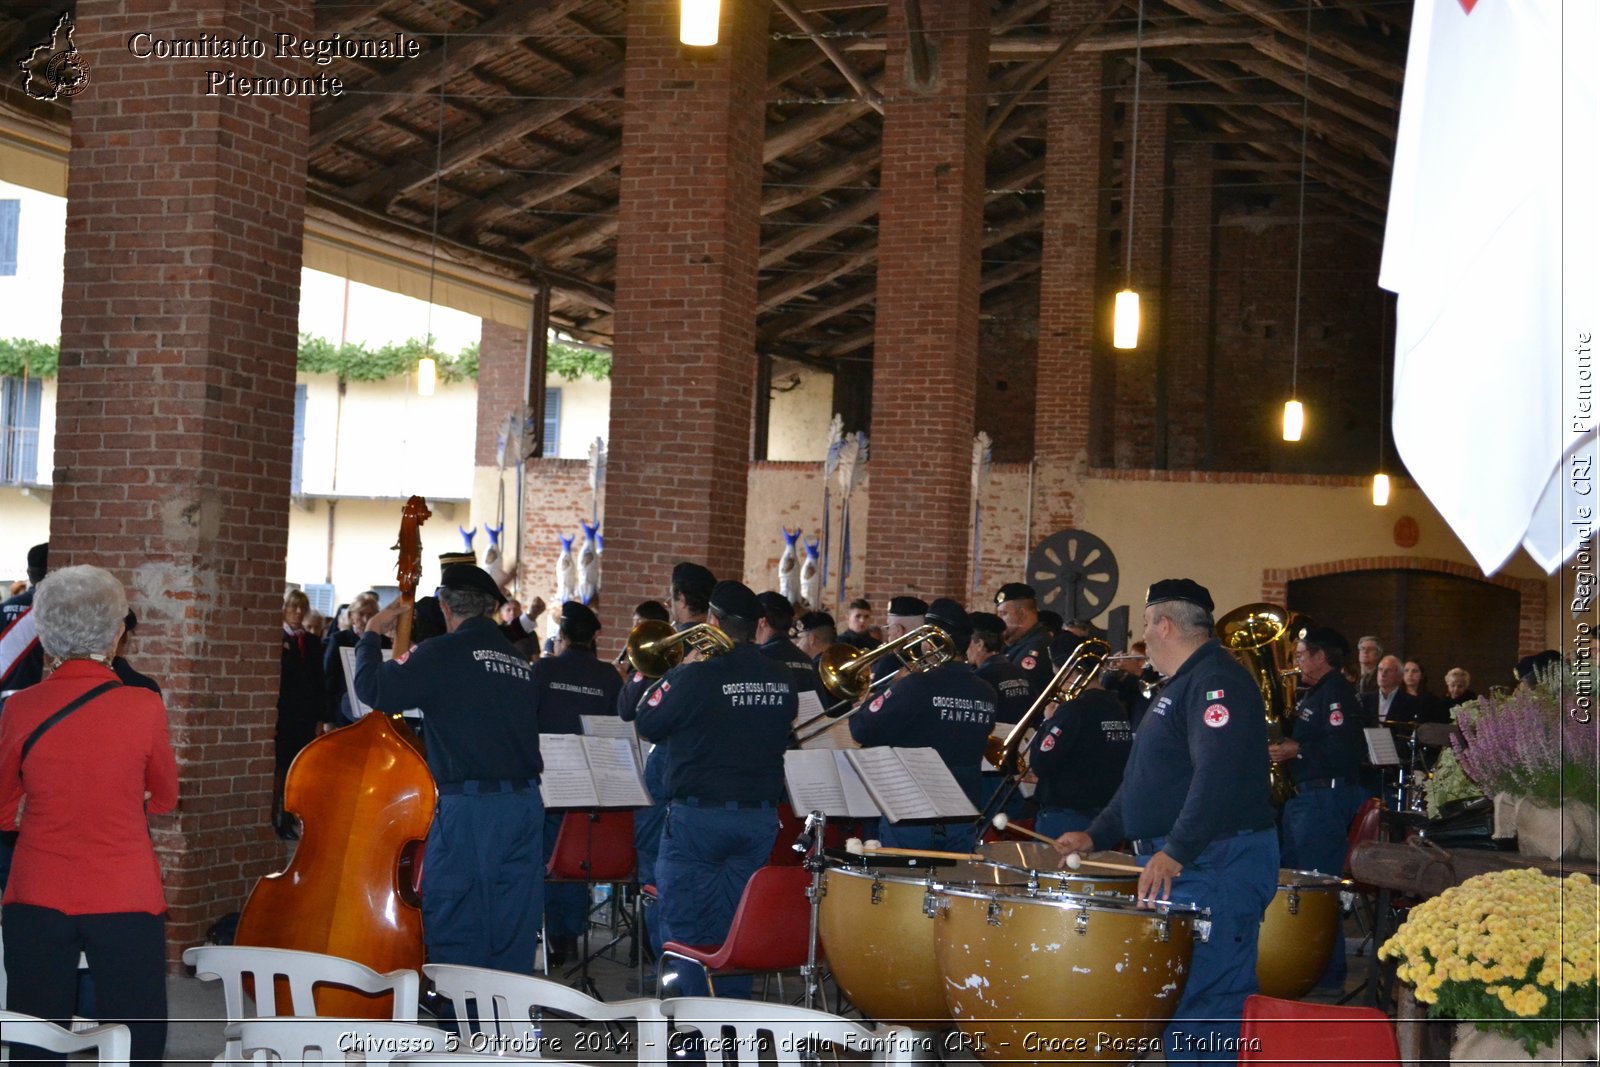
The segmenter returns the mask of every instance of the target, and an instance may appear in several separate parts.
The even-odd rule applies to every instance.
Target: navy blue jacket
[[[1029,682],[1030,698],[1035,699],[1047,688],[1054,675],[1049,655],[1050,637],[1042,623],[1037,623],[1015,641],[1006,646],[1004,654],[1008,660],[1026,672]]]
[[[532,662],[532,676],[535,684],[534,709],[540,732],[552,734],[582,734],[582,715],[616,715],[622,681],[613,667],[598,660],[595,650],[591,648],[570,647],[554,657],[544,657]]]
[[[23,633],[34,626],[36,619],[15,630],[11,629],[25,616],[31,612],[36,585],[0,603],[0,635],[9,635],[12,639],[7,648],[8,661],[0,662],[0,691],[15,691],[37,684],[43,677],[44,654],[35,634],[24,641]]]
[[[1213,840],[1232,833],[1270,828],[1276,819],[1270,796],[1264,704],[1250,675],[1214,638],[1195,651],[1180,667],[1140,721],[1121,787],[1088,831],[1098,848],[1111,848],[1124,839],[1168,838],[1163,851],[1183,865],[1193,861]]]
[[[1032,684],[1028,672],[1002,655],[994,655],[976,669],[976,675],[996,691],[998,701],[996,718],[997,722],[1014,724],[1020,721],[1033,704]]]
[[[793,673],[796,685],[796,692],[814,692],[823,695],[816,664],[799,649],[792,640],[784,636],[777,636],[758,646],[762,654],[789,667]]]
[[[1034,796],[1041,807],[1066,809],[1082,812],[1098,812],[1107,804],[1121,783],[1134,736],[1124,706],[1116,695],[1102,688],[1090,688],[1077,698],[1061,705],[1039,728],[1033,739],[1028,764],[1039,780]]]
[[[427,763],[440,787],[470,780],[534,780],[542,773],[538,722],[533,710],[535,694],[531,663],[508,642],[488,616],[463,620],[455,631],[425,641],[403,658],[382,662],[380,635],[368,630],[355,645],[355,688],[360,699],[376,709],[392,713],[416,706],[425,714]]]
[[[1299,746],[1298,758],[1287,763],[1295,784],[1329,778],[1353,778],[1360,774],[1364,750],[1359,699],[1353,687],[1338,670],[1332,670],[1315,685],[1305,692],[1297,706],[1290,733]]]
[[[977,805],[983,755],[995,720],[997,699],[994,689],[978,678],[971,665],[954,660],[925,671],[912,672],[888,685],[850,719],[851,734],[861,745],[935,749],[970,799]]]
[[[666,794],[674,801],[692,797],[701,802],[779,803],[784,793],[783,756],[797,708],[793,676],[789,668],[763,655],[752,643],[739,643],[729,653],[675,667],[656,683],[637,710],[636,726],[641,737],[655,742],[670,741],[671,755],[667,770]]]

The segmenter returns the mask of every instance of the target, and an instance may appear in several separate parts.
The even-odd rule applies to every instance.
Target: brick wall
[[[974,0],[938,0],[923,4],[924,25],[938,52],[932,86],[912,86],[903,5],[890,5],[883,128],[871,452],[876,483],[867,566],[868,596],[876,602],[905,591],[932,597],[961,588],[967,578],[966,539],[971,503],[971,441],[973,437],[984,165],[982,127],[987,79],[987,4]]]
[[[574,563],[583,542],[580,520],[591,521],[592,503],[587,460],[540,459],[527,462],[525,467],[523,543],[524,549],[518,564],[519,576],[518,593],[525,602],[540,596],[553,608],[556,604],[556,562],[560,553],[560,536],[572,537]],[[601,588],[603,602],[615,602],[615,598],[607,596],[608,559],[602,555]],[[640,597],[618,607],[628,613]],[[607,636],[611,636],[614,624],[609,617],[605,622]],[[666,592],[662,587],[652,595],[660,599]]]
[[[629,5],[616,290],[617,300],[609,444],[606,589],[602,619],[608,627],[623,626],[635,601],[662,593],[674,561],[702,560],[716,573],[741,573],[755,369],[754,335],[766,55],[767,5],[724,4],[720,44],[697,55],[677,45],[677,0],[639,0]]]
[[[181,777],[179,812],[157,820],[154,836],[167,889],[170,953],[199,941],[208,923],[239,906],[256,878],[278,864],[284,850],[268,828],[271,755],[287,522],[309,100],[298,98],[204,96],[204,61],[136,59],[125,45],[130,34],[169,25],[168,5],[79,0],[75,38],[90,73],[89,87],[73,101],[60,378],[51,527],[52,563],[104,565],[125,581],[140,619],[140,668],[162,683]],[[228,36],[310,32],[311,4],[260,6],[203,0],[185,7],[184,23]],[[287,73],[269,61],[229,63],[243,75]]]
[[[1172,187],[1170,201],[1171,223],[1166,271],[1162,287],[1165,294],[1165,320],[1172,325],[1164,334],[1165,363],[1164,390],[1165,448],[1155,456],[1157,466],[1191,470],[1206,465],[1209,425],[1206,412],[1214,325],[1211,313],[1211,287],[1213,243],[1213,187],[1209,145],[1191,143],[1175,145],[1171,154]]]
[[[1036,318],[1028,314],[1015,314],[985,321],[979,327],[976,396],[976,430],[988,433],[992,441],[995,462],[1027,462],[1033,452],[1035,428],[1033,400],[1038,386],[1037,375],[1038,331]]]
[[[498,466],[498,433],[507,414],[518,410],[525,401],[527,342],[527,331],[484,319],[482,323],[477,384],[477,411],[475,464],[480,467]]]
[[[1119,168],[1120,210],[1113,221],[1119,246],[1111,272],[1118,279],[1113,288],[1119,290],[1127,283],[1140,295],[1141,322],[1137,347],[1132,350],[1111,349],[1109,362],[1115,367],[1116,420],[1111,458],[1113,466],[1143,468],[1157,465],[1157,429],[1165,396],[1158,375],[1164,368],[1165,314],[1168,296],[1162,285],[1169,227],[1170,181],[1167,166],[1168,105],[1141,97],[1137,125],[1137,156],[1129,151],[1134,133],[1132,101],[1122,108],[1118,138],[1123,148]],[[1157,92],[1166,88],[1165,78],[1146,69],[1141,80],[1141,89]],[[1131,229],[1132,275],[1126,275],[1126,249]],[[1108,298],[1102,297],[1103,314],[1109,314]],[[1134,189],[1131,204],[1127,192],[1130,180]],[[1123,88],[1131,92],[1132,79]]]

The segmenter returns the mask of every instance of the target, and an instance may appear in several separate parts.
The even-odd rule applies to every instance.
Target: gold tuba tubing
[[[657,620],[644,620],[630,631],[624,653],[632,667],[648,678],[659,678],[682,661],[688,650],[699,651],[705,659],[733,650],[734,642],[722,629],[708,623],[697,624],[679,632],[668,622]]]
[[[1223,644],[1255,679],[1264,704],[1269,741],[1275,742],[1284,738],[1284,726],[1292,719],[1297,699],[1298,670],[1289,667],[1300,635],[1312,623],[1309,619],[1276,605],[1257,603],[1241,606],[1217,620],[1216,631]],[[1295,793],[1286,767],[1274,763],[1268,765],[1274,803],[1281,805]]]
[[[1024,775],[1027,771],[1027,759],[1024,747],[1027,739],[1043,719],[1044,710],[1050,703],[1065,703],[1078,697],[1092,684],[1111,652],[1109,644],[1102,639],[1091,637],[1083,640],[1053,677],[1045,689],[1016,724],[1002,737],[991,734],[986,744],[986,760],[1003,774]]]

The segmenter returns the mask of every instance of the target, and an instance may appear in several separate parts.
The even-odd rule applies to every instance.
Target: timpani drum
[[[1182,993],[1195,939],[1208,931],[1201,911],[1184,904],[1153,910],[1138,909],[1132,896],[1042,890],[1030,895],[1010,891],[936,885],[936,958],[949,1013],[978,1057],[995,1060],[1104,1060],[1124,1063],[1161,1047],[1161,1034]]]
[[[1336,936],[1341,936],[1341,880],[1320,873],[1280,869],[1279,888],[1267,910],[1259,935],[1257,973],[1261,994],[1286,999],[1297,999],[1312,991],[1330,961]]]
[[[958,878],[973,876],[965,863],[951,869],[880,869],[851,865],[831,865],[822,876],[822,894],[818,907],[818,932],[831,972],[840,990],[867,1016],[878,1021],[924,1027],[932,1019],[939,1028],[947,1025],[948,1014],[935,961],[931,887],[935,876]]]
[[[978,850],[986,858],[982,861],[963,864],[961,869],[976,874],[977,884],[998,887],[1018,885],[1077,893],[1096,893],[1109,892],[1133,895],[1139,876],[1130,872],[1114,871],[1060,870],[1061,857],[1054,847],[1040,842],[1007,840],[981,844]],[[1136,865],[1136,858],[1129,854],[1106,851],[1086,854],[1084,860]],[[941,871],[938,881],[948,884],[967,880],[947,876]]]

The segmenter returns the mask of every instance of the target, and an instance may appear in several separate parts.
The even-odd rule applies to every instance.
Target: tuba
[[[905,669],[914,672],[926,671],[953,659],[956,653],[955,644],[946,631],[933,624],[925,624],[891,641],[864,652],[849,645],[837,643],[824,650],[818,661],[818,674],[822,686],[839,704],[797,727],[792,739],[795,745],[800,746],[853,715],[853,710],[841,715],[838,710],[858,701],[873,688],[872,669],[875,663],[890,655],[898,657]],[[813,731],[802,733],[803,729],[824,718],[833,720]]]
[[[1284,726],[1293,716],[1297,699],[1298,670],[1290,667],[1298,639],[1312,621],[1283,607],[1264,603],[1240,606],[1217,621],[1216,630],[1222,643],[1251,675],[1256,683],[1264,704],[1269,742],[1276,743],[1284,739]],[[1280,805],[1295,793],[1286,768],[1282,764],[1271,763],[1269,773],[1274,803]]]
[[[647,678],[658,678],[682,662],[688,650],[698,651],[705,659],[733,650],[734,642],[722,629],[708,623],[697,624],[679,632],[668,622],[657,620],[645,620],[631,630],[625,648],[625,655],[634,669]]]

